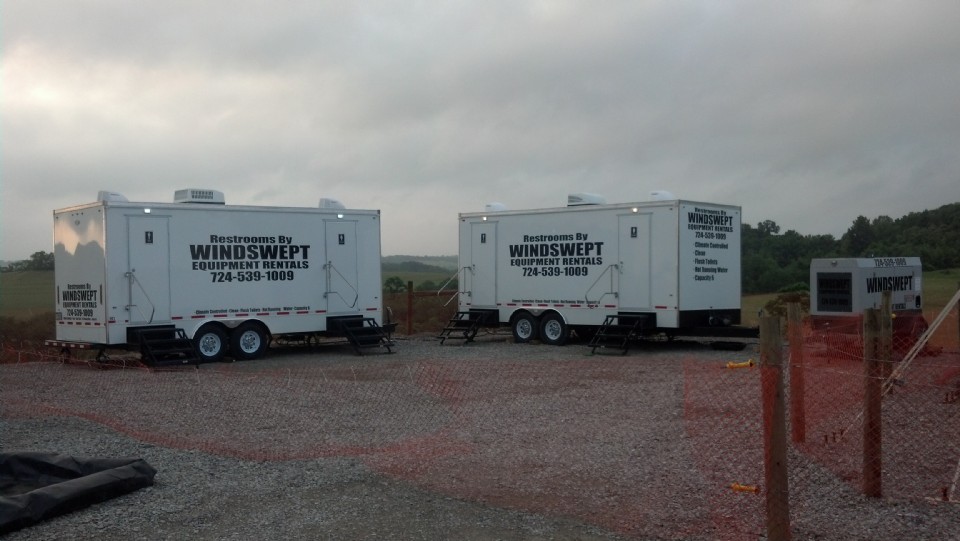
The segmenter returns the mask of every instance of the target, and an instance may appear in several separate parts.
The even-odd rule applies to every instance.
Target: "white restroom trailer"
[[[53,212],[56,302],[56,343],[64,348],[84,343],[99,347],[141,345],[143,333],[159,329],[175,330],[194,342],[201,361],[214,361],[226,354],[242,359],[261,357],[271,338],[286,335],[307,335],[342,332],[343,323],[379,325],[382,317],[380,211],[347,209],[336,200],[322,199],[317,208],[226,205],[223,194],[214,190],[190,189],[176,191],[173,203],[131,202],[117,193],[101,192],[96,202],[60,209]]]
[[[883,296],[886,291],[890,294],[889,307],[894,317],[892,324],[895,348],[904,349],[910,348],[928,327],[923,314],[923,304],[922,263],[920,257],[872,257],[868,258],[822,258],[810,260],[810,319],[813,328],[817,330],[829,329],[849,333],[860,333],[862,329],[859,319],[867,308],[883,309]]]
[[[538,338],[545,343],[559,345],[565,343],[572,329],[592,334],[610,317],[641,322],[643,333],[690,334],[708,335],[740,323],[741,283],[741,209],[736,206],[674,199],[612,204],[589,194],[571,194],[566,207],[525,210],[504,210],[500,204],[489,205],[486,211],[459,214],[459,311],[468,318],[511,327],[516,341],[524,342]]]
[[[891,295],[890,303],[892,312],[922,312],[922,264],[919,257],[873,257],[869,258],[824,258],[811,260],[810,269],[811,316],[858,316],[867,308],[881,308],[882,296],[885,291],[889,291]]]

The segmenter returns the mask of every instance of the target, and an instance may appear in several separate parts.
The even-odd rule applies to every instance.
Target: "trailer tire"
[[[537,338],[539,329],[537,319],[531,314],[527,312],[522,312],[513,316],[511,320],[511,328],[515,343],[527,343]]]
[[[199,356],[200,362],[216,362],[221,360],[226,352],[227,346],[227,334],[219,324],[205,324],[194,335],[193,341]]]
[[[250,360],[258,358],[263,354],[269,344],[268,334],[264,327],[258,323],[249,321],[240,325],[231,331],[230,338],[230,346],[231,352],[236,359],[241,360]]]
[[[569,336],[569,328],[561,316],[556,313],[550,313],[542,317],[540,324],[540,338],[543,343],[550,345],[561,346],[565,344]]]

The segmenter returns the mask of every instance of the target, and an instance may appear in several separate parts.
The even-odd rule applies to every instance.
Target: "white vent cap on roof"
[[[652,200],[676,200],[677,198],[672,192],[664,190],[655,190],[650,192],[650,196]]]
[[[578,193],[569,194],[567,205],[569,206],[592,205],[599,205],[604,204],[608,201],[602,196],[597,194],[580,192]]]
[[[334,198],[321,198],[319,201],[319,208],[326,209],[346,209],[345,205],[339,200]]]
[[[128,202],[127,198],[118,192],[108,191],[102,190],[98,192],[97,199],[98,202]]]
[[[174,203],[189,203],[212,204],[225,205],[225,198],[223,192],[217,190],[207,189],[188,188],[175,191],[174,198]]]
[[[492,212],[503,211],[507,210],[507,206],[502,203],[498,202],[490,202],[485,205],[485,212]]]

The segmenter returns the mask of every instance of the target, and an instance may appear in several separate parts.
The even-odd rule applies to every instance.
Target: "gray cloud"
[[[804,234],[842,234],[858,214],[896,216],[960,200],[960,108],[956,99],[960,85],[960,38],[951,26],[960,16],[960,3],[814,2],[787,5],[764,2],[431,2],[59,2],[37,0],[5,4],[2,22],[2,240],[0,259],[18,259],[49,248],[51,209],[91,201],[100,188],[122,192],[132,200],[170,201],[174,189],[190,186],[220,188],[232,204],[306,205],[331,195],[354,207],[384,210],[384,253],[448,254],[456,252],[456,212],[477,210],[493,199],[515,208],[561,206],[571,191],[594,191],[613,201],[644,200],[653,189],[669,189],[684,198],[742,205],[747,223],[768,219]]]

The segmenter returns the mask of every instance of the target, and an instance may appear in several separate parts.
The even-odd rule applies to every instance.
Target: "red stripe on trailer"
[[[667,309],[667,306],[664,306],[659,305],[655,306],[655,309]]]
[[[277,315],[290,315],[290,312],[288,311],[284,311],[280,312],[277,312]]]
[[[305,311],[298,311],[295,313],[299,315],[302,314],[309,314],[309,311],[303,310]]]

